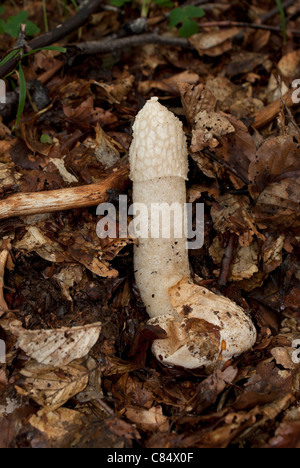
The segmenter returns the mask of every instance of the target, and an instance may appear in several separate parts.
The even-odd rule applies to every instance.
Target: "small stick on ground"
[[[11,217],[48,213],[59,211],[95,206],[107,200],[108,198],[107,189],[125,188],[124,187],[128,181],[129,167],[122,167],[108,176],[102,181],[94,184],[83,186],[62,189],[51,191],[28,193],[19,193],[11,196],[5,199],[0,202],[0,219],[5,219]]]
[[[232,263],[233,262],[236,249],[237,241],[237,235],[233,233],[231,233],[223,256],[221,267],[221,270],[218,282],[218,287],[223,287],[227,286],[228,281],[230,272],[230,270]]]
[[[2,241],[2,250],[0,253],[0,317],[6,312],[9,310],[9,309],[5,300],[4,295],[3,289],[4,287],[4,279],[5,269],[11,247],[9,238]]]

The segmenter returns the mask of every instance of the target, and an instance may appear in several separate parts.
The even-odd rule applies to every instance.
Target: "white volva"
[[[251,320],[241,308],[227,298],[216,295],[206,289],[196,285],[190,280],[187,240],[184,234],[186,221],[184,216],[178,217],[178,206],[183,214],[186,200],[186,191],[185,182],[188,170],[186,141],[181,122],[153,97],[137,115],[133,128],[133,139],[130,149],[130,176],[133,182],[133,201],[137,208],[136,224],[145,224],[148,235],[140,238],[134,252],[134,265],[136,281],[148,313],[151,318],[150,323],[161,326],[167,333],[167,338],[163,340],[155,340],[152,350],[156,357],[166,364],[194,368],[201,366],[213,367],[251,348],[256,341],[256,332]],[[157,204],[161,204],[161,219],[170,219],[170,237],[165,239],[163,223],[154,226],[152,210]],[[138,209],[140,202],[147,207],[147,215],[142,216]],[[171,204],[176,214],[172,215]],[[179,237],[178,230],[183,233]]]

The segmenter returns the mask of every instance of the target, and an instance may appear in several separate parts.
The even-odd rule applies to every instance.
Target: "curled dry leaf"
[[[258,198],[255,208],[255,216],[256,222],[272,228],[281,228],[279,229],[298,231],[300,227],[300,193],[299,191],[300,177],[295,177],[297,178],[284,179],[279,182],[270,184],[261,194]]]
[[[195,120],[196,115],[201,111],[214,112],[216,103],[216,99],[212,93],[201,83],[197,85],[191,85],[187,83],[179,83],[180,92],[182,105],[188,122],[191,128],[193,127]]]
[[[125,98],[129,92],[133,85],[135,80],[134,76],[129,74],[129,73],[126,69],[121,76],[117,79],[111,83],[100,83],[95,81],[94,84],[103,91],[103,94],[105,94],[107,101],[111,104],[120,104]]]
[[[300,74],[300,50],[296,50],[291,52],[290,52],[282,57],[280,61],[278,63],[278,67],[280,74],[286,78],[291,78],[298,77]]]
[[[227,194],[219,197],[218,203],[214,203],[211,209],[211,214],[215,230],[218,232],[224,233],[229,230],[231,232],[236,233],[239,237],[239,242],[241,246],[246,246],[251,244],[254,235],[263,240],[266,238],[260,233],[256,227],[249,198],[247,196]]]
[[[195,117],[195,126],[192,135],[192,141],[191,148],[193,152],[201,151],[204,147],[215,148],[219,143],[217,138],[227,134],[235,132],[235,129],[224,114],[220,112],[208,112],[204,110],[198,113]]]
[[[153,407],[148,410],[136,407],[130,407],[126,408],[125,413],[126,417],[132,422],[136,424],[143,430],[158,430],[161,432],[166,432],[169,430],[169,426],[168,417],[162,414],[162,407],[158,406],[159,407]]]
[[[105,170],[112,167],[119,161],[120,157],[119,151],[115,147],[100,126],[97,123],[96,132],[96,137],[95,141],[96,145],[95,151],[95,155],[97,159],[103,166]]]
[[[16,386],[18,393],[31,398],[38,404],[48,411],[54,411],[65,404],[68,400],[84,390],[88,383],[88,372],[86,368],[76,363],[74,363],[58,368],[52,366],[48,366],[36,363],[29,363],[25,368],[21,370],[21,375],[25,378],[21,386]]]
[[[237,178],[234,174],[230,174],[230,178],[236,189],[242,188],[245,184],[242,180],[247,180],[250,163],[255,160],[256,148],[255,143],[246,126],[232,115],[226,114],[226,117],[235,129],[235,132],[227,134],[219,138],[220,145],[215,150],[218,157],[228,163],[232,167],[236,169],[237,173],[241,175],[242,179]]]
[[[56,158],[51,158],[50,161],[50,163],[54,164],[60,175],[64,181],[65,182],[69,184],[78,182],[78,179],[73,175],[69,172],[67,170],[65,166],[64,159],[65,158],[60,159]]]
[[[269,184],[273,183],[285,178],[291,178],[300,176],[300,164],[299,155],[300,145],[294,142],[292,137],[288,136],[282,136],[266,140],[257,151],[255,159],[250,163],[248,176],[251,183],[249,190],[251,195],[255,200]]]
[[[259,248],[257,242],[252,242],[252,245],[242,246],[238,246],[237,250],[235,254],[233,262],[231,267],[229,279],[231,281],[240,281],[244,279],[248,279],[252,277],[258,270],[258,258]],[[216,237],[213,242],[209,249],[209,252],[213,259],[216,264],[220,265],[222,261],[225,250],[222,246],[220,242],[218,237]]]
[[[20,181],[21,176],[18,172],[14,170],[14,166],[10,164],[5,164],[1,162],[0,165],[0,194],[2,195],[6,192],[10,191],[14,191],[18,187],[17,183],[19,179]]]
[[[71,328],[65,327],[59,329],[41,330],[27,330],[22,327],[21,322],[16,320],[10,323],[8,327],[12,334],[18,338],[17,342],[17,346],[23,350],[27,355],[34,359],[40,364],[51,365],[56,367],[65,366],[75,359],[79,359],[87,355],[90,350],[98,340],[101,329],[101,323],[99,322],[82,326],[72,327]]]
[[[218,31],[211,31],[207,33],[201,33],[193,35],[189,40],[191,44],[195,47],[200,56],[206,55],[214,57],[221,55],[224,53],[229,51],[232,47],[232,38],[240,32],[240,28],[232,28],[228,29],[221,29]]]
[[[57,242],[52,240],[43,234],[43,232],[38,227],[34,226],[27,226],[25,235],[22,238],[14,243],[14,249],[29,252],[34,251],[42,258],[50,262],[58,262],[71,261],[72,259],[63,249]]]
[[[62,289],[63,294],[67,300],[72,301],[72,298],[70,294],[69,289],[73,287],[74,285],[79,283],[82,279],[83,275],[83,267],[80,265],[74,265],[74,264],[63,268],[56,274],[53,277],[57,279]]]
[[[42,433],[49,441],[53,441],[57,447],[65,445],[65,441],[72,430],[79,431],[83,423],[84,416],[80,412],[65,408],[59,408],[54,411],[40,410],[37,414],[30,416],[29,422],[32,426]]]
[[[148,81],[140,82],[138,86],[139,93],[143,94],[147,94],[153,88],[161,90],[166,92],[172,95],[180,95],[180,89],[181,83],[196,84],[199,80],[199,75],[193,72],[187,70],[181,73],[173,75],[169,78],[157,81]]]

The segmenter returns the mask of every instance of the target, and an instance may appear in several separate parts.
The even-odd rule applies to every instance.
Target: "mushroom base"
[[[219,367],[228,360],[245,352],[253,346],[256,340],[256,331],[250,317],[245,313],[243,309],[226,297],[219,296],[206,289],[186,280],[183,280],[170,289],[170,302],[173,307],[173,313],[164,315],[151,319],[148,323],[159,326],[167,332],[168,338],[154,341],[152,348],[153,353],[163,364],[174,365],[192,369],[204,366],[210,369]]]

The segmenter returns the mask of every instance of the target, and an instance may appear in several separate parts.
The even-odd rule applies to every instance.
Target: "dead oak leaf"
[[[180,87],[181,83],[196,84],[199,80],[199,75],[191,71],[187,70],[181,73],[173,75],[169,78],[153,81],[148,81],[140,82],[138,86],[138,90],[142,95],[149,93],[153,88],[158,89],[165,92],[175,96],[180,94]]]
[[[212,31],[205,33],[201,33],[193,35],[189,40],[190,42],[195,48],[200,56],[207,55],[213,57],[219,56],[228,51],[232,49],[232,41],[233,37],[240,33],[240,28],[231,28],[229,29],[221,29],[218,31]]]
[[[300,176],[300,161],[299,159],[300,145],[294,142],[292,137],[288,136],[281,136],[275,138],[269,139],[264,142],[257,151],[255,159],[250,163],[248,176],[251,183],[249,189],[251,195],[254,199],[258,197],[269,184],[273,183],[285,178],[291,178]]]
[[[281,228],[279,229],[298,231],[300,227],[300,193],[299,191],[300,177],[295,177],[297,178],[284,179],[279,182],[268,185],[264,191],[260,195],[257,200],[254,213],[256,222],[274,228]]]
[[[74,363],[58,368],[41,364],[35,363],[28,363],[25,368],[21,370],[21,375],[25,378],[21,385],[16,386],[18,393],[22,395],[27,396],[32,399],[38,404],[48,411],[54,411],[61,407],[69,400],[86,388],[89,378],[87,369],[79,364]]]
[[[182,105],[188,122],[191,128],[193,127],[195,120],[196,115],[201,111],[214,112],[217,100],[208,88],[201,83],[196,85],[192,85],[188,83],[183,82],[179,83],[179,87],[181,98]]]
[[[249,198],[247,196],[239,195],[227,194],[219,197],[218,203],[213,203],[211,210],[211,214],[215,230],[218,232],[224,233],[229,230],[229,231],[238,235],[239,237],[239,242],[242,247],[251,244],[254,235],[263,240],[266,238],[257,230]]]
[[[195,117],[195,125],[194,129],[192,133],[192,139],[191,148],[193,152],[201,151],[206,147],[213,149],[219,145],[218,137],[231,133],[235,133],[235,129],[228,119],[227,119],[226,115],[220,112],[208,112],[204,110],[198,113]]]
[[[88,130],[90,129],[90,125],[99,122],[101,126],[108,125],[117,123],[117,118],[110,112],[101,108],[94,108],[93,98],[94,97],[90,96],[77,107],[75,109],[71,106],[64,105],[63,110],[66,117],[69,122]]]
[[[70,432],[75,430],[79,431],[83,424],[84,416],[80,412],[66,408],[59,408],[54,411],[41,410],[36,414],[31,416],[28,422],[36,429],[45,435],[48,440],[53,442],[57,446],[65,445],[65,440],[67,439]]]
[[[12,334],[18,338],[17,342],[17,346],[23,350],[27,355],[34,359],[40,364],[51,365],[56,367],[65,366],[75,359],[79,359],[87,355],[90,350],[98,340],[102,325],[98,322],[86,325],[73,327],[64,327],[59,329],[39,330],[28,330],[24,329],[19,321],[15,320],[8,325],[8,328]]]
[[[159,407],[153,407],[148,410],[146,409],[135,407],[127,407],[125,410],[125,414],[127,419],[136,424],[143,430],[157,430],[161,432],[167,432],[169,429],[169,425],[168,418],[162,414],[162,407],[158,406]]]

